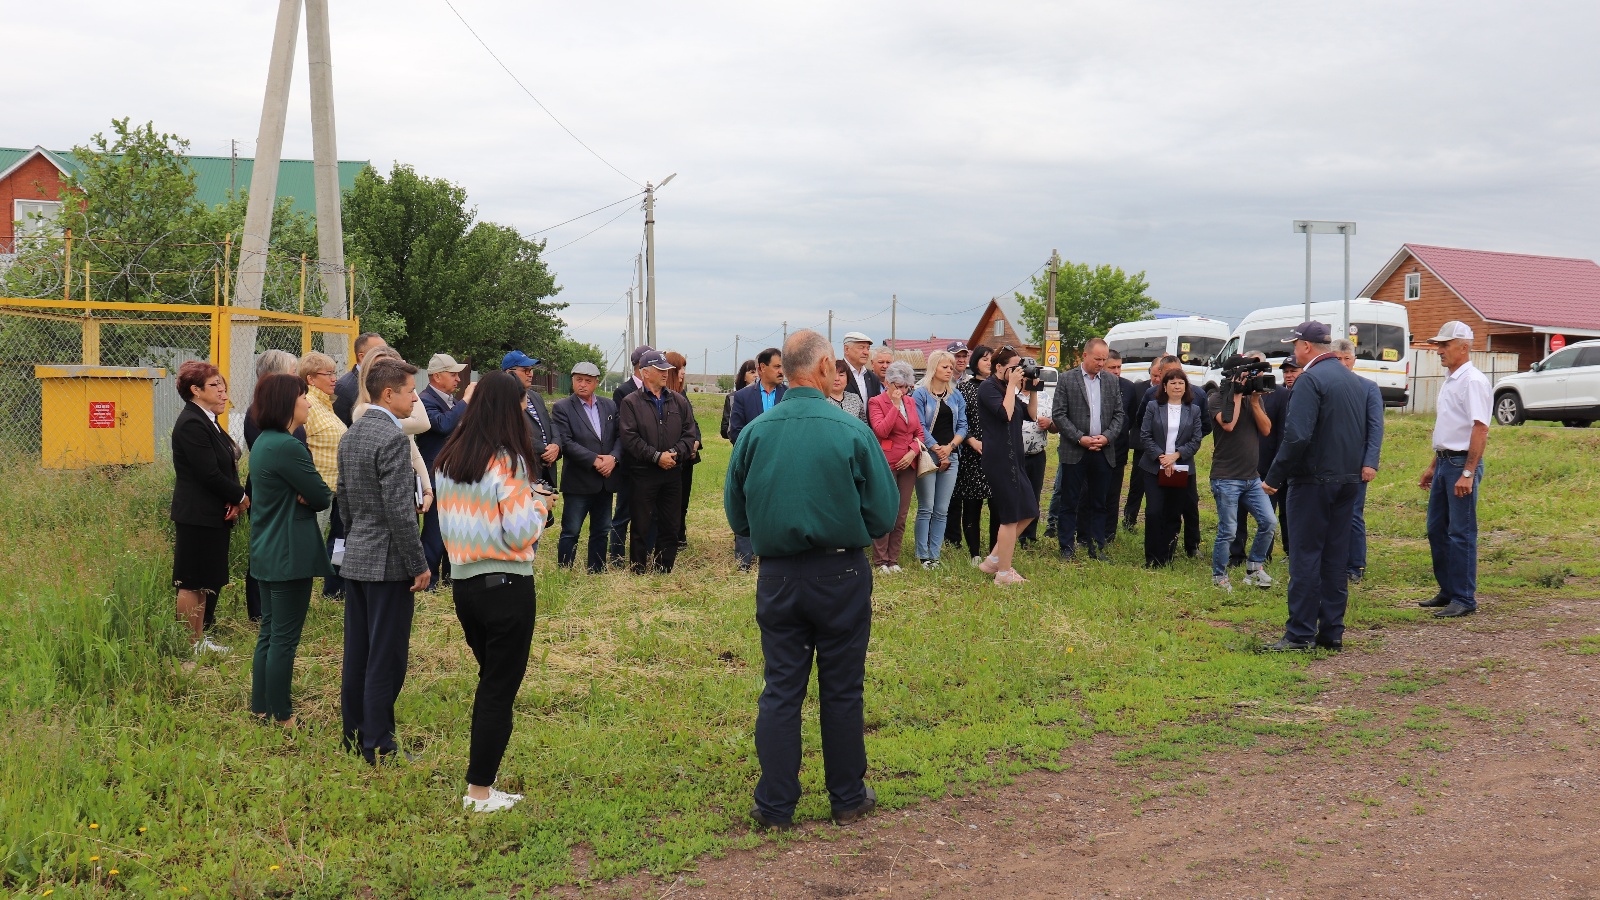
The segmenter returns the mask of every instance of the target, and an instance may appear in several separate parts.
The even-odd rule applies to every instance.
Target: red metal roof
[[[925,356],[936,350],[943,350],[953,341],[965,341],[965,338],[944,338],[932,337],[927,340],[916,340],[898,339],[892,342],[885,341],[893,350],[902,351],[921,351]]]
[[[1492,321],[1532,326],[1600,330],[1600,266],[1588,259],[1553,257],[1408,244],[1403,246],[1483,317]]]

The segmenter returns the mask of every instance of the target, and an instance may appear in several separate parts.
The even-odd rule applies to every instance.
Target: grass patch
[[[690,548],[673,575],[644,578],[555,571],[551,543],[538,561],[539,625],[500,785],[529,797],[512,813],[468,818],[460,807],[475,670],[445,592],[420,598],[409,675],[398,709],[401,740],[422,752],[421,764],[371,770],[338,749],[342,608],[314,600],[297,664],[295,697],[310,731],[290,736],[254,725],[246,711],[253,630],[243,621],[242,584],[224,592],[219,638],[239,652],[216,665],[183,671],[184,637],[172,619],[168,472],[159,467],[80,473],[45,472],[16,460],[0,473],[0,724],[11,738],[0,746],[0,883],[7,891],[321,897],[536,893],[553,885],[586,885],[642,869],[658,875],[689,869],[698,855],[765,843],[742,822],[757,771],[751,738],[763,658],[753,618],[754,577],[736,575],[719,490],[729,448],[714,438],[698,473],[689,519]],[[870,778],[885,808],[974,791],[1031,770],[1061,768],[1064,751],[1098,733],[1127,739],[1123,760],[1184,760],[1269,739],[1305,742],[1332,723],[1350,727],[1351,742],[1373,748],[1393,739],[1356,712],[1318,710],[1307,659],[1250,653],[1260,640],[1276,638],[1284,620],[1283,561],[1273,564],[1278,589],[1221,594],[1211,588],[1206,554],[1160,572],[1144,572],[1137,533],[1117,541],[1109,565],[1061,565],[1048,547],[1019,557],[1027,589],[997,590],[957,556],[941,568],[878,579],[866,693]],[[1505,430],[1492,436],[1480,526],[1507,601],[1533,589],[1519,568],[1574,541],[1593,541],[1600,507],[1589,466],[1600,436],[1559,429]],[[1419,619],[1412,602],[1433,592],[1422,522],[1426,496],[1413,483],[1428,457],[1428,420],[1390,416],[1384,474],[1370,487],[1368,581],[1351,596],[1350,633]],[[803,819],[827,815],[813,703],[806,713]],[[1434,682],[1425,673],[1396,673],[1383,689],[1406,695]],[[719,398],[696,398],[704,431],[715,435]],[[244,535],[234,536],[235,573],[244,572]]]

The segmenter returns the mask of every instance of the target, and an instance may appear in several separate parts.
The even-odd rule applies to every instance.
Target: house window
[[[999,338],[1004,337],[1005,329],[1005,324],[1003,319],[997,319],[994,323],[994,337]]]
[[[1421,287],[1421,273],[1409,273],[1405,275],[1404,290],[1404,299],[1407,301],[1412,301],[1420,299]]]
[[[22,200],[14,200],[14,221],[18,223],[17,236],[22,237],[55,232],[54,224],[62,205],[60,201]]]

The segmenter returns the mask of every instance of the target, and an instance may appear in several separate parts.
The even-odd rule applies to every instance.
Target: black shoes
[[[1436,611],[1433,615],[1437,618],[1453,618],[1471,615],[1475,610],[1457,601],[1451,601],[1448,605]]]
[[[1314,643],[1317,649],[1333,652],[1342,652],[1342,641],[1325,641],[1319,640]]]
[[[1275,643],[1261,647],[1261,651],[1269,653],[1300,651],[1306,651],[1311,649],[1313,644],[1309,642],[1300,642],[1292,641],[1286,638],[1283,638]]]
[[[769,818],[758,808],[753,808],[750,813],[750,817],[758,828],[766,830],[788,831],[793,829],[794,823],[790,820],[781,820]]]
[[[1450,602],[1440,594],[1428,600],[1422,601],[1418,601],[1417,606],[1425,608],[1440,608],[1448,606]]]
[[[861,805],[849,810],[834,810],[831,815],[835,824],[841,826],[848,825],[871,814],[876,809],[876,793],[871,787],[865,787],[865,799]]]
[[[1074,561],[1076,558],[1074,551],[1066,548],[1062,548],[1058,550],[1058,557],[1061,561],[1070,562]]]

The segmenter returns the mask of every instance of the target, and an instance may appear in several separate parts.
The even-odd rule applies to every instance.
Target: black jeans
[[[956,548],[961,548],[964,532],[965,506],[966,502],[960,498],[953,498],[948,507],[946,525],[944,536],[944,542]]]
[[[1125,505],[1122,512],[1123,519],[1130,527],[1137,522],[1145,493],[1144,471],[1132,464],[1133,474],[1129,481],[1129,489]]]
[[[369,582],[346,579],[344,655],[341,677],[341,709],[346,746],[359,749],[370,763],[379,755],[396,751],[394,705],[406,677],[411,628],[415,609],[415,595],[409,590],[410,582]]]
[[[430,570],[430,586],[435,587],[444,585],[449,564],[440,530],[438,509],[434,504],[422,517],[421,539],[425,558]]]
[[[607,560],[607,542],[611,531],[612,493],[604,491],[590,494],[563,494],[564,504],[561,519],[561,531],[557,547],[558,566],[569,567],[575,563],[580,534],[586,518],[589,525],[586,562],[587,570],[592,573],[604,572]]]
[[[531,575],[487,574],[453,581],[452,592],[455,609],[470,648],[479,666],[479,678],[472,710],[470,750],[466,778],[469,785],[492,786],[513,729],[513,703],[526,673],[536,616],[535,582]]]
[[[630,559],[634,573],[641,574],[648,568],[671,573],[677,556],[682,513],[681,499],[682,475],[674,469],[658,470],[637,470],[632,473]]]
[[[1042,495],[1046,465],[1046,452],[1024,456],[1023,470],[1032,487],[1037,504]],[[1037,538],[1040,517],[1034,517],[1019,535],[1018,543],[1023,545],[1032,544]],[[992,525],[996,536],[998,526]],[[995,540],[991,539],[991,548]]]
[[[1059,549],[1072,554],[1077,544],[1087,546],[1095,553],[1103,549],[1107,541],[1104,526],[1104,505],[1107,487],[1112,471],[1107,451],[1085,451],[1079,462],[1059,465],[1062,493],[1057,531]]]
[[[976,499],[959,501],[962,508],[962,530],[971,556],[985,557],[991,553],[997,541],[999,523],[994,518],[991,500]],[[990,504],[990,511],[988,527],[988,544],[981,544],[979,539],[983,515],[983,509],[986,504]],[[952,504],[953,509],[957,504]]]
[[[1158,482],[1158,476],[1141,469],[1146,516],[1144,535],[1146,566],[1162,566],[1170,564],[1174,555],[1189,488],[1185,487],[1161,487]],[[1191,487],[1194,479],[1191,471],[1190,482]]]
[[[1183,488],[1181,517],[1182,521],[1183,543],[1186,555],[1192,557],[1196,555],[1201,543],[1201,536],[1199,516],[1199,499],[1197,483],[1197,471],[1191,462],[1188,486]]]
[[[1302,482],[1294,484],[1288,507],[1299,526],[1289,552],[1288,616],[1284,638],[1297,642],[1341,643],[1344,626],[1344,616],[1348,602],[1348,553],[1351,535],[1351,524],[1362,483],[1357,481],[1345,483]]]
[[[1121,507],[1121,494],[1127,468],[1127,459],[1124,455],[1121,462],[1112,466],[1107,484],[1103,509],[1104,533],[1108,541],[1114,541],[1118,530]],[[1114,456],[1112,461],[1116,462]]]
[[[628,468],[620,460],[618,466],[620,474],[619,486],[615,496],[615,504],[611,520],[611,533],[609,547],[609,560],[616,565],[620,565],[624,557],[629,556],[627,544],[629,527],[632,519],[632,476]]]
[[[754,792],[756,809],[772,821],[790,821],[800,796],[801,715],[815,653],[819,694],[821,737],[826,782],[833,811],[853,810],[864,802],[867,761],[864,743],[863,688],[866,655],[870,636],[872,575],[865,553],[857,548],[840,551],[816,551],[785,557],[762,557],[756,591],[756,619],[760,629],[764,661],[765,687],[759,700],[754,740],[762,772]]]
[[[330,509],[330,523],[329,530],[326,540],[326,550],[331,561],[335,540],[344,538],[345,531],[338,503],[338,497],[334,496]],[[338,567],[334,567],[334,574],[324,578],[322,592],[324,597],[333,598],[342,597],[344,590],[344,582],[339,573]]]

